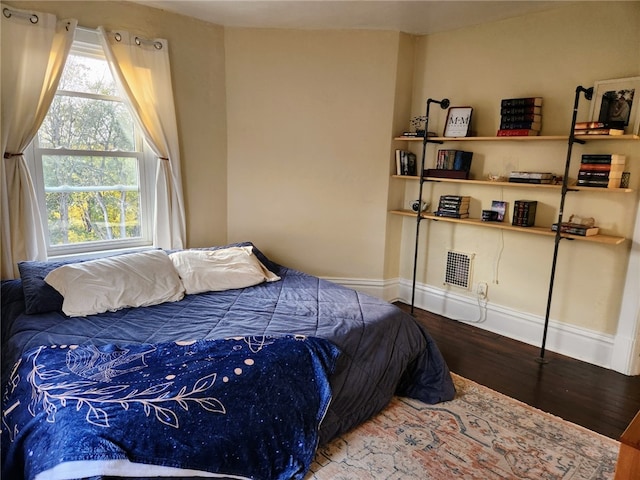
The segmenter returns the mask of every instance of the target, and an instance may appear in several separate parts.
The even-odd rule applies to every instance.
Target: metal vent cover
[[[445,284],[468,289],[470,288],[471,280],[472,261],[475,254],[470,254],[452,251],[448,251],[447,256],[445,276]]]

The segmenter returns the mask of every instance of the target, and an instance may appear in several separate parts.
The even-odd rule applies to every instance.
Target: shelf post
[[[426,150],[427,143],[442,143],[441,141],[429,140],[428,130],[430,103],[438,103],[442,109],[447,109],[450,104],[449,99],[445,98],[440,101],[429,98],[426,103],[425,126],[425,133],[422,144],[422,151],[420,167],[418,174],[419,176],[419,189],[418,206],[416,214],[416,225],[415,244],[413,266],[412,291],[410,315],[414,315],[415,296],[417,269],[417,265],[419,242],[420,223],[422,219],[422,196],[424,180],[424,173]]]
[[[580,96],[582,92],[587,100],[591,100],[593,93],[593,87],[585,89],[583,86],[576,87],[573,111],[572,120],[568,141],[568,146],[562,185],[561,196],[555,237],[554,248],[550,278],[548,295],[540,354],[537,360],[540,363],[548,363],[544,358],[549,322],[557,259],[560,240],[563,238],[561,234],[561,228],[565,198],[568,188],[568,176],[571,160],[573,143],[584,143],[584,141],[575,138],[575,127]]]

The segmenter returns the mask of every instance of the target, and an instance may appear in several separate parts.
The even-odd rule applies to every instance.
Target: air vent
[[[469,289],[470,287],[472,260],[474,256],[473,254],[468,254],[459,252],[449,251],[448,250],[445,277],[445,284],[462,288]]]

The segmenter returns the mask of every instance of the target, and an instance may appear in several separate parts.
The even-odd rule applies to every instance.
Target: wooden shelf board
[[[519,188],[537,188],[561,190],[562,185],[517,183],[497,181],[465,179],[457,179],[437,177],[423,177],[427,181],[434,182],[484,185]],[[571,191],[585,191],[605,193],[631,193],[635,190],[628,188],[607,188],[585,187],[571,185],[567,188]],[[407,180],[419,180],[419,176],[397,175],[392,175],[392,177]]]
[[[491,137],[429,137],[429,140],[441,142],[452,141],[517,141],[551,141],[568,140],[568,135],[555,135],[553,136],[529,136]],[[581,140],[597,141],[608,140],[640,140],[640,135],[578,135],[574,138]],[[423,142],[423,137],[408,137],[401,136],[393,138],[394,140],[414,142]]]
[[[464,219],[441,217],[427,213],[423,213],[422,218],[434,221],[441,221],[451,223],[457,223],[483,227],[490,228],[542,235],[544,236],[555,237],[556,232],[551,231],[550,227],[522,227],[514,226],[507,222],[488,222],[477,219],[468,218]],[[613,245],[617,245],[621,244],[626,240],[622,237],[619,237],[606,235],[582,236],[562,234],[563,238]],[[412,217],[416,218],[416,212],[409,210],[393,210],[389,212],[396,215]]]

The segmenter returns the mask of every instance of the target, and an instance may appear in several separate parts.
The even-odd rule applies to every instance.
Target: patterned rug
[[[320,448],[305,480],[458,479],[490,480],[495,479],[545,479],[582,480],[613,479],[619,442],[553,416],[459,376],[453,375],[458,394],[454,400],[436,405],[427,405],[415,400],[395,397],[385,410],[361,426]]]

